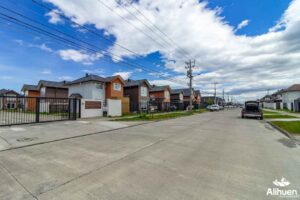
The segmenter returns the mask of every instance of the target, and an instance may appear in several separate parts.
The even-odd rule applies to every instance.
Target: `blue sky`
[[[184,87],[184,62],[187,59],[182,56],[182,51],[173,45],[168,46],[160,40],[166,49],[161,48],[140,32],[127,24],[120,18],[95,1],[89,0],[90,5],[92,1],[94,6],[87,5],[84,10],[85,2],[77,0],[73,2],[52,0],[39,2],[67,16],[72,20],[93,30],[110,41],[105,40],[96,35],[81,29],[63,18],[51,15],[50,11],[44,9],[29,1],[4,0],[1,5],[13,10],[53,28],[93,45],[98,53],[72,47],[45,36],[0,19],[0,88],[6,88],[20,91],[23,84],[36,84],[39,79],[54,80],[70,80],[78,78],[87,73],[94,73],[104,76],[108,76],[118,73],[134,79],[147,78],[157,84],[169,84],[165,79],[175,78],[179,80],[178,84],[174,82],[174,87]],[[175,44],[181,47],[188,53],[187,57],[197,59],[197,68],[195,73],[204,73],[195,79],[195,86],[209,93],[212,88],[210,82],[215,81],[221,82],[219,90],[224,88],[228,92],[240,91],[234,95],[254,97],[248,93],[249,88],[245,88],[245,94],[242,88],[237,88],[243,80],[234,81],[238,72],[242,69],[246,71],[246,67],[258,69],[262,67],[260,61],[253,61],[252,57],[247,59],[245,66],[237,61],[241,55],[236,52],[240,48],[250,52],[254,42],[265,47],[269,45],[265,44],[273,34],[269,29],[279,24],[279,23],[292,1],[282,0],[254,0],[250,1],[244,0],[214,0],[197,2],[196,0],[182,1],[183,9],[174,6],[180,1],[166,1],[147,7],[147,0],[139,2],[135,2],[134,5],[149,16],[162,31],[168,35],[172,40],[171,44]],[[115,54],[120,55],[124,61],[133,65],[137,64],[143,68],[162,72],[160,77],[134,66],[129,67],[109,57]],[[144,27],[127,13],[124,17],[150,35],[152,34],[148,29]],[[116,47],[116,42],[139,54],[139,57]],[[285,86],[282,82],[272,83],[268,86],[275,90]],[[276,63],[269,67],[276,77],[279,70]],[[122,15],[123,8],[116,4],[110,3]],[[103,12],[110,16],[101,16],[91,10],[96,8],[99,13]],[[107,50],[109,55],[104,60],[101,49]],[[183,14],[191,9],[191,16],[184,19]],[[1,13],[7,14],[17,16],[0,8]],[[72,11],[71,6],[78,7],[72,10],[83,9],[78,12]],[[261,84],[256,86],[258,91],[262,91]],[[191,35],[187,35],[186,31],[192,31]],[[227,53],[221,56],[218,51]],[[203,23],[208,25],[199,28]],[[186,27],[197,27],[190,30]],[[273,80],[271,76],[265,80]],[[269,59],[266,63],[273,63]],[[298,54],[298,48],[294,51]],[[258,77],[264,76],[260,73]],[[281,31],[276,30],[275,34]],[[240,76],[248,77],[244,74]],[[46,29],[52,32],[52,29]]]

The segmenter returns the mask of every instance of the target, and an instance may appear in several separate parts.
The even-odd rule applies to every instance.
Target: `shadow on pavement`
[[[291,148],[297,148],[297,143],[294,141],[288,138],[280,138],[282,139],[278,139],[278,143],[279,142],[285,146]]]

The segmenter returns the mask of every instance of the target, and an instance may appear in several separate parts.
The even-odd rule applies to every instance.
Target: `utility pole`
[[[269,95],[269,93],[270,89],[267,89],[267,95]]]
[[[215,82],[213,83],[214,85],[214,104],[217,104],[216,99],[216,91],[217,93],[216,85],[219,83]]]
[[[189,106],[188,110],[192,110],[192,105],[193,89],[192,85],[193,73],[193,69],[195,66],[195,60],[192,61],[190,60],[186,62],[186,66],[185,67],[187,70],[187,77],[189,78],[189,82],[190,96]]]
[[[222,94],[223,98],[222,107],[224,105],[225,101],[225,96],[224,87],[223,89],[223,93]]]

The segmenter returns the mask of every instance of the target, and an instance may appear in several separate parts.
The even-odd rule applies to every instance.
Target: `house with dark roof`
[[[149,91],[151,87],[150,83],[145,79],[137,80],[136,80],[129,79],[125,81],[124,92],[124,97],[128,97],[129,99],[130,108],[130,112],[139,112],[146,111],[148,110],[149,98]]]
[[[300,110],[300,84],[296,84],[292,85],[286,89],[285,88],[282,92],[281,90],[282,98],[282,105],[283,109],[287,109],[292,111],[299,112]]]
[[[183,93],[182,89],[172,89],[171,92],[170,96],[171,98],[171,105],[176,106],[177,109],[182,110],[184,109]]]
[[[18,98],[20,95],[20,94],[13,90],[4,89],[0,89],[0,109],[15,109],[19,107],[20,105],[20,99]]]
[[[166,85],[164,86],[159,86],[153,85],[150,89],[149,93],[150,97],[150,104],[158,110],[161,111],[168,111],[170,107],[171,99],[171,90],[170,86]]]
[[[40,96],[40,92],[37,86],[38,85],[32,85],[24,84],[21,90],[24,94],[25,97],[38,97]]]
[[[185,109],[189,106],[191,94],[192,96],[192,103],[195,109],[196,107],[196,109],[200,108],[201,99],[201,95],[200,90],[196,90],[192,89],[192,94],[191,91],[189,88],[184,88],[182,89],[178,89],[172,90],[171,95],[171,97],[175,98],[176,97],[176,93],[181,92],[183,96],[183,101],[182,99],[183,105],[183,109]],[[173,96],[172,94],[173,92]]]
[[[82,99],[82,103],[86,111],[83,115],[83,117],[91,117],[102,116],[104,111],[111,116],[117,116],[121,114],[122,108],[121,102],[122,102],[124,91],[124,85],[125,83],[121,76],[102,77],[97,75],[91,74],[86,74],[85,76],[70,82],[66,83],[69,89],[69,97],[79,97]],[[111,106],[114,102],[117,106]],[[113,114],[118,113],[120,114]]]
[[[53,81],[41,80],[38,82],[37,89],[38,89],[40,93],[40,97],[57,98],[68,98],[68,88],[66,84],[68,82],[64,81],[59,82]]]

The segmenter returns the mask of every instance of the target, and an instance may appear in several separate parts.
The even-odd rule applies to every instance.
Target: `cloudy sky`
[[[220,93],[224,89],[226,94],[234,95],[238,100],[253,99],[263,96],[269,88],[271,92],[299,82],[300,72],[300,0],[254,0],[250,1],[242,0],[210,0],[206,1],[190,0],[141,0],[137,1],[123,0],[38,0],[34,1],[20,0],[2,0],[0,10],[0,88],[10,88],[19,91],[23,83],[34,84],[40,79],[53,80],[70,80],[81,77],[86,73],[92,73],[104,76],[119,74],[126,78],[138,79],[145,78],[156,84],[170,84],[173,88],[186,87],[187,83],[185,76],[185,62],[189,59],[196,59],[194,86],[202,91],[203,95],[210,95],[213,91],[213,82],[218,82],[217,88]]]

